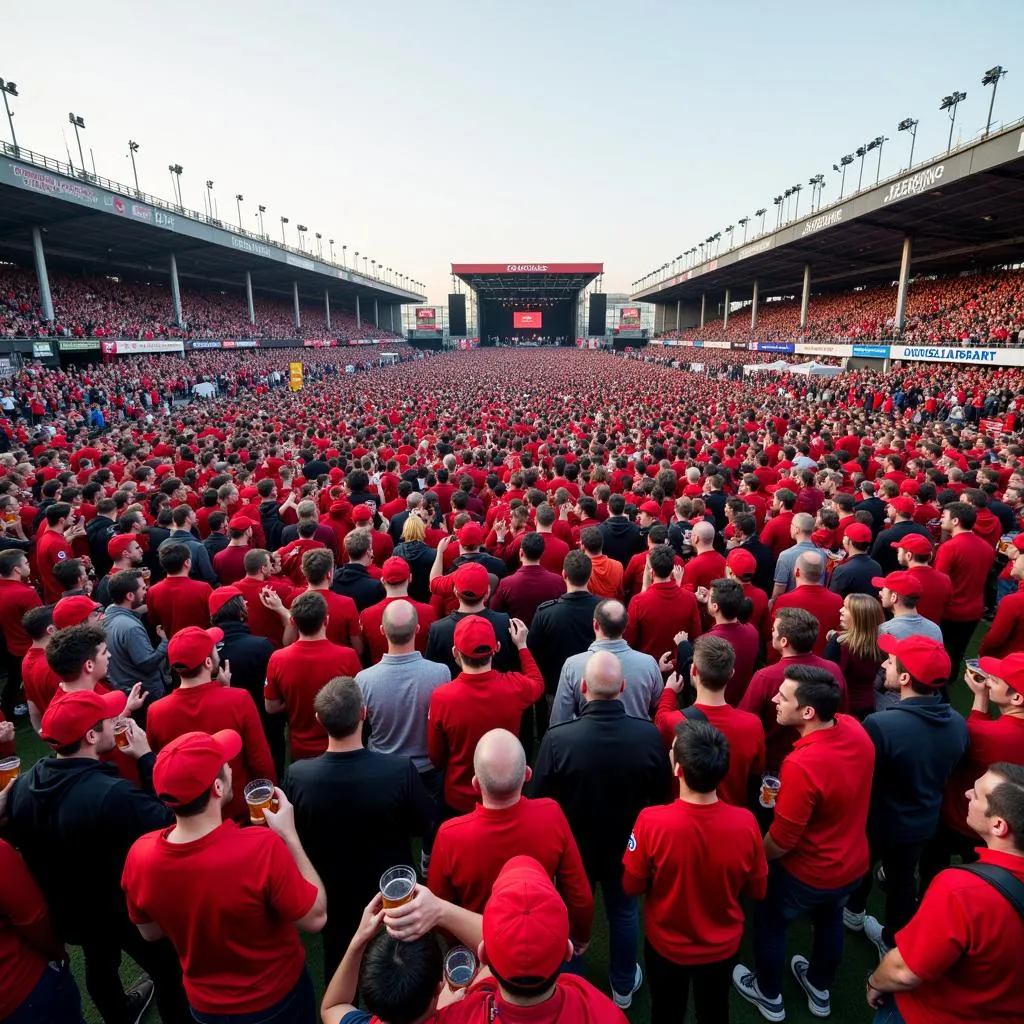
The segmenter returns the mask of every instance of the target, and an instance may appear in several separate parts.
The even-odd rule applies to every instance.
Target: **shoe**
[[[843,923],[847,930],[861,933],[864,929],[865,912],[854,912],[844,908],[843,913]]]
[[[734,969],[732,977],[734,987],[743,998],[754,1005],[766,1020],[774,1022],[784,1021],[786,1016],[783,1001],[781,995],[773,999],[769,999],[760,991],[757,980],[756,975],[742,964],[738,964]]]
[[[642,969],[638,963],[635,970],[633,989],[627,994],[619,994],[612,989],[612,999],[616,1006],[623,1010],[631,1008],[633,994],[640,989],[643,981],[643,974]]]
[[[139,1024],[153,998],[154,990],[154,983],[147,977],[143,977],[125,992],[128,1019],[134,1024]]]
[[[28,713],[28,703],[19,703],[13,709],[14,717],[25,717]]]
[[[814,1016],[820,1018],[826,1018],[830,1016],[830,994],[828,990],[820,990],[811,985],[806,977],[809,966],[807,958],[801,955],[795,955],[791,961],[791,968],[794,976],[807,995],[809,1012]]]
[[[886,877],[883,864],[879,864],[876,873],[876,877],[878,882],[883,886],[885,885],[886,881]]]
[[[884,958],[890,949],[883,939],[883,925],[878,919],[870,915],[866,915],[864,920],[863,929],[865,936],[871,940],[877,948],[880,959]]]

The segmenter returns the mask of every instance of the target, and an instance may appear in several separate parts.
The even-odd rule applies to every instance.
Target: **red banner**
[[[986,418],[979,421],[979,425],[982,432],[987,433],[998,433],[1003,432],[1006,428],[1004,419],[998,418]]]
[[[542,326],[542,312],[529,312],[513,311],[513,327],[516,329],[540,329]]]

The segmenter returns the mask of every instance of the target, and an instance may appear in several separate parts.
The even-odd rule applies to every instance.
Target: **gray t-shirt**
[[[901,640],[910,636],[921,635],[942,643],[943,639],[940,627],[931,620],[916,613],[895,617],[883,623],[879,628],[879,636],[889,635]],[[884,674],[880,672],[876,686],[875,711],[881,711],[896,706],[900,701],[899,692],[881,689]]]

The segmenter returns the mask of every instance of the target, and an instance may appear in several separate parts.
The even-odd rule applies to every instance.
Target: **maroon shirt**
[[[491,600],[490,607],[494,610],[507,613],[512,617],[521,619],[528,627],[538,607],[543,602],[556,599],[566,592],[566,584],[561,576],[547,570],[541,565],[526,565],[501,580]]]
[[[753,676],[759,652],[760,639],[756,628],[748,623],[737,622],[717,624],[708,631],[707,635],[720,637],[728,642],[735,652],[735,662],[733,675],[726,685],[725,696],[727,703],[734,708],[738,706]]]
[[[226,586],[235,584],[245,576],[244,559],[247,553],[253,549],[248,546],[229,546],[214,554],[212,565],[221,584]]]

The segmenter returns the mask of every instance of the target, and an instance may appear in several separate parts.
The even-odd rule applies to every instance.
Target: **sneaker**
[[[877,949],[880,959],[884,958],[890,949],[883,939],[883,924],[876,918],[867,914],[864,919],[863,930],[864,934],[873,942]]]
[[[126,991],[125,995],[129,1021],[133,1024],[139,1024],[153,998],[154,990],[154,983],[147,977],[143,977]]]
[[[809,965],[807,958],[798,954],[792,958],[791,965],[792,973],[807,995],[809,1012],[814,1016],[820,1018],[826,1018],[830,1016],[830,995],[828,990],[820,990],[811,985],[806,977]]]
[[[844,908],[843,913],[843,923],[847,930],[858,932],[862,932],[864,928],[865,912],[854,912]]]
[[[633,994],[641,987],[643,979],[643,971],[638,963],[635,970],[633,989],[627,994],[621,994],[612,989],[612,999],[616,1006],[623,1010],[631,1008]]]
[[[732,976],[733,984],[738,993],[746,1000],[754,1005],[766,1020],[774,1022],[780,1022],[785,1020],[785,1009],[781,995],[773,999],[769,999],[760,991],[756,975],[742,964],[738,964],[734,969]]]
[[[25,717],[28,713],[28,703],[19,703],[13,709],[14,717]]]

